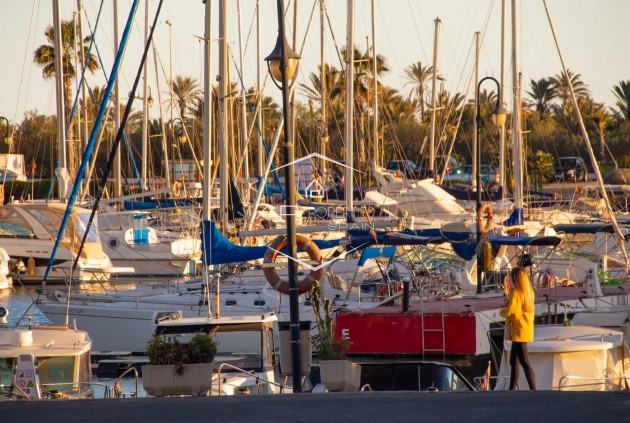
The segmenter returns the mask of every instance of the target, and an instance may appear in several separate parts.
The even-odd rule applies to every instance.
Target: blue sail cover
[[[367,261],[367,260],[380,257],[389,258],[389,259],[393,258],[396,252],[396,246],[389,246],[387,247],[369,247],[364,249],[359,260],[358,266],[363,266]]]
[[[521,208],[515,208],[507,219],[503,222],[502,221],[503,226],[511,226],[520,225],[524,224],[524,218],[523,209]]]
[[[252,260],[263,258],[268,249],[268,246],[238,246],[227,239],[216,227],[215,223],[211,221],[202,221],[202,261],[204,265],[222,264],[231,263],[240,263]],[[326,249],[340,246],[340,239],[335,240],[314,240],[315,244],[321,249]],[[210,249],[204,248],[208,245],[212,246]]]

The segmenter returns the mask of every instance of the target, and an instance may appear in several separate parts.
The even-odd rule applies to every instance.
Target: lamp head
[[[278,36],[275,47],[271,53],[264,59],[268,64],[269,69],[272,76],[278,82],[282,83],[282,73],[281,69],[282,59],[282,51],[283,43],[287,61],[287,80],[291,80],[294,76],[298,61],[301,57],[292,49],[286,41],[286,39],[282,39]]]
[[[503,106],[499,103],[498,102],[496,107],[493,111],[491,115],[493,123],[498,127],[501,128],[505,126],[507,116],[507,112]]]
[[[149,92],[147,100],[147,105],[152,106],[154,104],[154,100],[151,94],[151,88],[149,85],[148,90]]]

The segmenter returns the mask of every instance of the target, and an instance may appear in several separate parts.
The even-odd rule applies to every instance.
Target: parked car
[[[471,185],[473,181],[476,177],[476,173],[472,165],[462,165],[457,167],[446,173],[442,184],[450,184],[461,183]],[[482,165],[481,168],[482,184],[491,186],[496,185],[500,182],[498,169],[492,166],[486,165]]]
[[[550,182],[557,181],[557,182],[566,181],[576,182],[577,181],[588,181],[588,171],[585,163],[581,157],[559,157],[554,164],[554,175],[550,180]]]
[[[419,167],[412,161],[408,160],[394,160],[387,163],[386,170],[393,173],[399,173],[407,178],[412,179],[419,179],[420,173]]]
[[[441,176],[446,164],[446,173],[450,172],[450,171],[458,166],[457,161],[452,157],[448,157],[448,161],[446,156],[436,156],[434,164],[434,172],[437,177]],[[429,156],[423,158],[420,164],[419,169],[421,178],[434,177],[429,171]]]

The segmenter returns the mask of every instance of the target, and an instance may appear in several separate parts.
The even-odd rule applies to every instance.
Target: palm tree
[[[186,116],[187,109],[201,99],[201,91],[196,80],[189,76],[185,76],[177,75],[173,83],[172,101],[176,102],[179,108],[182,119]]]
[[[405,70],[405,74],[408,81],[405,86],[412,84],[412,90],[410,94],[410,98],[414,94],[416,96],[420,114],[420,120],[423,121],[425,109],[425,94],[428,89],[427,85],[429,80],[433,77],[433,66],[423,66],[421,61],[419,61],[408,66]],[[443,79],[439,76],[438,74],[438,79]]]
[[[557,96],[557,90],[555,85],[550,78],[543,78],[537,81],[530,79],[530,89],[532,90],[527,92],[530,97],[530,101],[534,103],[536,107],[536,110],[542,114],[550,113],[551,103]]]
[[[564,73],[558,74],[550,78],[552,84],[556,91],[556,95],[562,101],[562,109],[565,114],[568,112],[568,107],[571,97],[570,85],[573,87],[573,90],[577,98],[586,98],[590,96],[590,91],[585,83],[581,79],[581,74],[575,74],[568,68],[566,74]],[[569,84],[569,80],[571,84]]]
[[[68,128],[69,139],[74,140],[74,131],[73,127],[69,121],[72,104],[72,82],[76,76],[76,70],[72,62],[75,54],[75,49],[76,45],[74,25],[73,21],[61,21],[61,39],[63,76],[64,98],[65,127]],[[53,26],[48,26],[45,32],[45,37],[49,44],[44,44],[38,47],[34,53],[34,62],[42,67],[42,71],[44,79],[49,79],[55,77],[55,60],[56,54],[54,46],[54,31]],[[88,54],[88,45],[92,37],[87,36],[82,41],[82,46],[84,55],[87,59],[87,69],[93,74],[99,67],[97,60],[92,54]],[[78,159],[74,143],[68,143],[69,149],[68,154],[69,158],[68,165],[68,169],[71,175],[75,175],[75,170],[74,166]]]
[[[614,86],[612,91],[618,100],[615,104],[618,110],[612,110],[618,118],[628,121],[630,121],[630,80],[626,81],[621,80],[619,84]]]

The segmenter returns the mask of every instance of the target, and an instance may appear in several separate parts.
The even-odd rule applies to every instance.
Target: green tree
[[[530,165],[528,169],[532,183],[535,189],[540,189],[545,182],[553,175],[553,166],[554,158],[550,153],[541,150],[537,150],[529,161]]]
[[[433,73],[433,66],[423,66],[421,61],[419,61],[410,65],[404,70],[405,74],[405,78],[409,81],[404,86],[411,85],[412,88],[410,93],[410,97],[415,97],[420,116],[420,121],[424,121],[425,107],[426,101],[425,94],[428,90],[428,82],[432,79]],[[442,79],[439,75],[437,79]]]
[[[630,121],[630,80],[623,80],[618,82],[620,83],[614,86],[612,91],[617,99],[615,105],[617,109],[613,111],[616,117],[621,120]]]
[[[556,98],[557,94],[556,86],[555,85],[550,78],[543,78],[537,81],[533,80],[530,81],[530,91],[526,91],[530,97],[530,101],[534,103],[537,111],[545,115],[549,113],[551,109],[551,103]]]
[[[199,88],[197,81],[193,77],[187,76],[177,75],[173,83],[173,93],[171,93],[172,101],[178,105],[182,119],[186,118],[186,112],[196,103],[200,100],[202,92]]]
[[[72,105],[72,82],[76,76],[76,70],[73,64],[73,60],[75,56],[76,41],[73,21],[61,21],[61,37],[63,80],[63,85],[64,89],[63,96],[64,110],[66,122],[65,127],[69,126],[68,137],[71,140],[75,140],[73,124],[69,121]],[[48,26],[45,32],[45,37],[49,44],[44,44],[38,47],[34,53],[34,62],[43,68],[42,69],[44,79],[49,79],[55,77],[55,60],[56,54],[54,46],[54,31],[53,26]],[[98,62],[92,54],[88,54],[88,45],[91,39],[89,36],[82,40],[82,47],[84,55],[87,59],[86,64],[88,70],[93,73],[99,68]],[[78,163],[78,153],[74,142],[68,143],[68,168],[70,175],[74,176],[76,172],[76,166]]]

